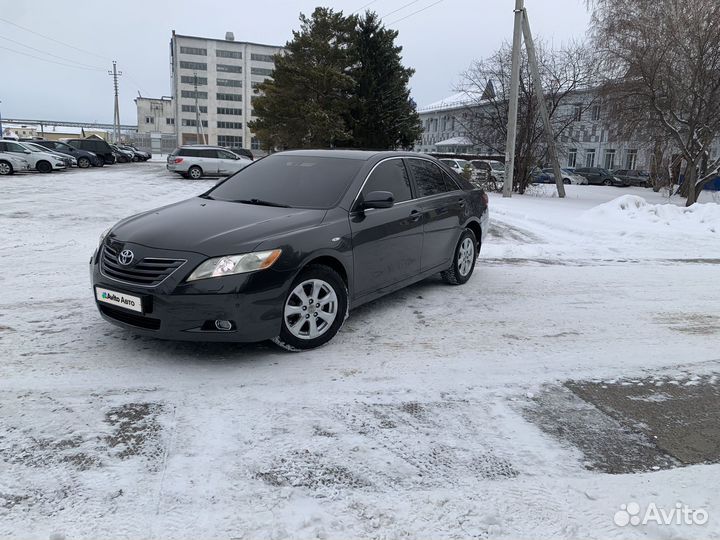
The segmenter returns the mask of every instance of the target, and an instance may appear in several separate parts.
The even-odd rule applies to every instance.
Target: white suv
[[[242,169],[253,162],[250,159],[220,147],[203,145],[189,145],[179,147],[167,157],[167,170],[180,174],[186,178],[199,179],[204,176],[228,176]]]

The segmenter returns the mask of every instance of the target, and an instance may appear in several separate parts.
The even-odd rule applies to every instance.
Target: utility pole
[[[552,166],[559,198],[565,198],[565,191],[562,174],[559,165],[554,135],[550,121],[541,80],[539,72],[533,39],[531,34],[527,11],[523,9],[522,18],[522,24],[523,34],[528,56],[528,61],[535,89],[535,94],[543,123],[548,155]]]
[[[119,94],[118,78],[123,73],[117,71],[117,61],[112,61],[113,67],[112,71],[108,71],[108,74],[113,77],[114,95],[114,136],[116,144],[120,142],[120,124],[119,107],[118,92]]]
[[[505,157],[505,179],[503,189],[503,197],[511,197],[513,182],[515,151],[515,145],[517,122],[517,116],[519,85],[520,56],[521,38],[521,30],[524,5],[524,0],[515,0],[513,40],[511,67],[511,74],[508,116],[507,135]]]

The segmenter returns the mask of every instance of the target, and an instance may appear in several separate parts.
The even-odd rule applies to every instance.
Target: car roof
[[[373,158],[400,157],[419,157],[436,159],[426,154],[416,152],[406,151],[374,150],[331,149],[323,149],[311,150],[293,150],[278,152],[278,154],[303,156],[328,157],[332,157],[348,159],[367,160]]]

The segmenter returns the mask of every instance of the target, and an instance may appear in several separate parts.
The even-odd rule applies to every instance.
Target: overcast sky
[[[236,40],[284,45],[298,26],[299,12],[310,14],[317,5],[326,5],[346,13],[360,9],[371,0],[317,1],[241,1],[129,0],[113,3],[86,0],[58,1],[36,0],[32,2],[0,0],[0,45],[0,111],[3,117],[59,120],[113,122],[112,80],[107,71],[115,58],[123,75],[120,79],[120,106],[122,124],[136,124],[136,113],[133,98],[139,95],[157,97],[170,94],[169,41],[173,28],[177,33],[223,39],[226,31],[233,31]],[[460,73],[476,58],[487,56],[512,37],[513,0],[413,0],[376,0],[366,7],[377,12],[389,27],[399,30],[398,43],[403,46],[404,64],[417,70],[411,81],[412,95],[420,107],[451,94]],[[525,0],[534,35],[556,45],[584,36],[589,18],[583,0]],[[6,20],[37,33],[13,26]]]

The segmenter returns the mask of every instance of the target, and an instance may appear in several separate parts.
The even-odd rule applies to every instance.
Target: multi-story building
[[[170,97],[165,96],[158,98],[139,97],[135,99],[137,111],[137,132],[132,135],[132,142],[138,147],[155,154],[166,154],[172,151],[177,145],[174,100]]]
[[[284,50],[279,46],[235,41],[232,33],[228,32],[224,40],[181,35],[173,31],[170,46],[172,78],[172,93],[177,144],[203,143],[228,147],[259,149],[260,144],[246,124],[255,117],[252,105],[253,97],[257,96],[256,86],[272,75],[274,68],[273,56]]]
[[[604,167],[611,170],[616,168],[639,169],[649,169],[653,158],[651,141],[629,141],[615,140],[603,110],[603,104],[592,91],[585,90],[566,97],[555,115],[567,120],[567,125],[556,142],[562,167]],[[482,120],[495,114],[491,101],[483,102],[463,92],[418,109],[424,130],[415,147],[418,151],[436,153],[474,154],[487,156],[504,154],[504,140],[494,141],[489,145],[478,142],[477,130],[483,129]],[[486,132],[494,132],[491,126]]]

